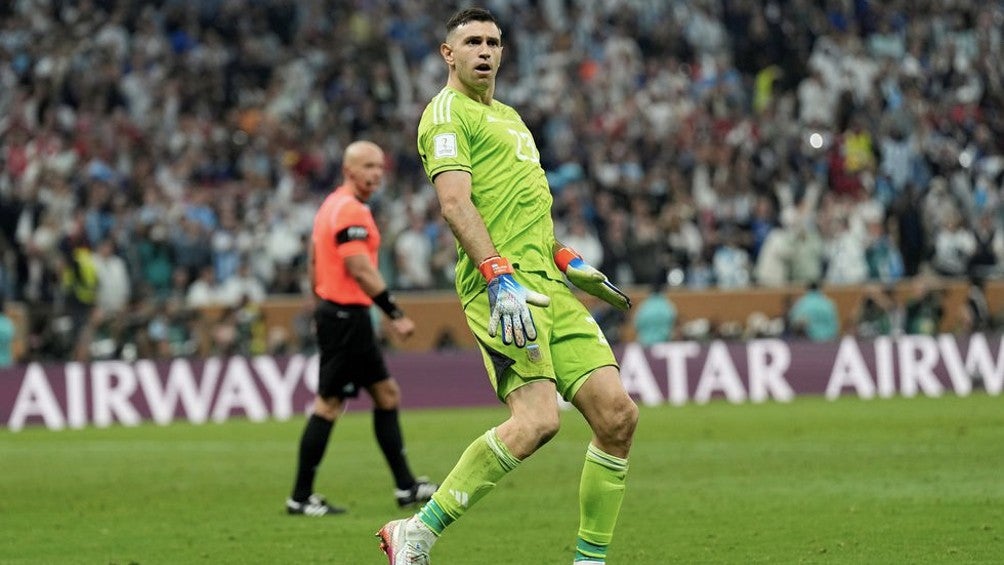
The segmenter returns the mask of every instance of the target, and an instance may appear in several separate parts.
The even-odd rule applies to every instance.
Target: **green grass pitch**
[[[1000,563],[1004,558],[1004,398],[980,394],[965,398],[871,400],[800,398],[790,404],[730,405],[720,401],[703,406],[643,408],[619,525],[609,556],[610,564],[725,563]],[[317,490],[352,509],[348,515],[324,518],[289,517],[282,510],[291,483],[296,445],[303,419],[255,424],[240,420],[223,424],[122,427],[55,432],[34,428],[18,433],[0,432],[0,564],[332,563],[353,565],[386,563],[373,534],[386,520],[403,515],[392,499],[390,476],[376,447],[367,413],[349,412],[338,424],[318,478]],[[568,412],[558,437],[504,480],[493,493],[450,528],[432,552],[435,564],[570,564],[577,521],[577,487],[588,431],[576,413]],[[471,439],[506,416],[503,407],[482,409],[411,411],[402,415],[411,461],[416,471],[441,479]]]

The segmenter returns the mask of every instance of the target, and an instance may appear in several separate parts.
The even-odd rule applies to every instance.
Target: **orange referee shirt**
[[[377,266],[377,255],[381,239],[369,206],[358,200],[348,186],[342,185],[326,197],[315,216],[312,234],[314,249],[315,292],[320,298],[340,304],[369,306],[373,302],[347,270],[345,260],[347,256],[364,254],[368,256],[372,265]]]

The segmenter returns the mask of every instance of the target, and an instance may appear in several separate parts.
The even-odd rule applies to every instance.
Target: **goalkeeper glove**
[[[488,325],[488,334],[493,337],[497,336],[499,324],[502,329],[502,341],[506,346],[514,342],[517,347],[523,347],[527,340],[534,341],[537,335],[535,326],[527,304],[545,307],[549,305],[550,300],[547,296],[527,289],[518,283],[513,276],[514,271],[507,259],[495,255],[480,263],[479,269],[488,283],[488,295],[491,314]]]
[[[560,247],[554,254],[554,260],[556,264],[574,286],[610,304],[620,310],[628,310],[631,306],[631,301],[623,292],[610,282],[604,274],[584,261],[580,255],[569,247]]]

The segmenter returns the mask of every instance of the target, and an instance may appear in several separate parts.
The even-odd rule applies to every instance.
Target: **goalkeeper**
[[[552,196],[531,134],[516,110],[494,99],[495,78],[502,53],[501,31],[490,12],[473,7],[457,13],[447,24],[447,35],[439,50],[449,69],[448,83],[425,108],[418,129],[418,148],[426,172],[436,188],[443,215],[458,242],[456,288],[469,325],[480,346],[488,376],[498,398],[509,407],[510,418],[473,440],[432,498],[413,518],[389,522],[378,533],[391,563],[428,563],[428,550],[443,532],[510,472],[559,432],[558,395],[575,405],[593,431],[592,441],[585,448],[579,495],[579,521],[574,562],[604,563],[624,494],[627,459],[638,416],[637,407],[622,386],[616,359],[598,325],[564,282],[566,276],[572,284],[626,311],[631,301],[577,253],[556,241],[551,216]],[[482,562],[505,561],[485,555]]]

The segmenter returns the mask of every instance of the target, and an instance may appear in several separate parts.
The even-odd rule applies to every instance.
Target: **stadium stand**
[[[499,80],[534,132],[553,190],[557,231],[624,287],[642,289],[667,272],[674,303],[701,296],[720,311],[768,294],[766,315],[783,317],[784,299],[813,279],[831,295],[859,297],[870,283],[910,289],[925,281],[946,292],[940,329],[964,329],[973,321],[958,312],[982,287],[993,322],[1004,258],[1004,72],[1004,2],[703,0],[664,2],[653,0],[485,0],[514,40]],[[17,0],[0,4],[0,286],[18,322],[20,361],[270,351],[309,346],[304,316],[304,245],[317,203],[339,177],[341,151],[350,138],[371,138],[389,151],[388,189],[373,207],[386,232],[382,269],[418,305],[450,286],[454,250],[416,155],[414,134],[421,107],[444,82],[435,24],[455,8],[456,2],[295,2],[291,0],[114,1]],[[428,277],[400,277],[416,232],[428,238]],[[466,334],[437,332],[427,346],[463,345]],[[847,332],[856,299],[839,303]],[[706,316],[681,306],[681,322]],[[901,291],[905,308],[913,290]]]

